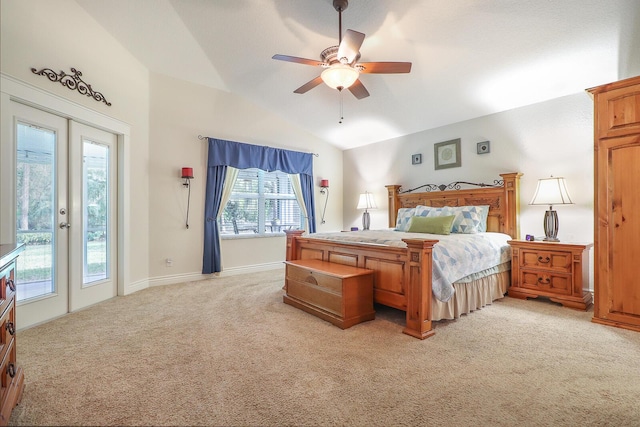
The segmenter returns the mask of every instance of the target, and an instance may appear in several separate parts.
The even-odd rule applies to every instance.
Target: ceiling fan
[[[348,6],[348,0],[333,0],[333,5],[339,15],[339,45],[326,48],[320,54],[321,61],[279,54],[274,55],[272,59],[314,66],[319,66],[325,68],[321,75],[306,83],[294,91],[294,93],[303,94],[324,82],[329,86],[340,91],[346,88],[358,99],[366,98],[370,94],[358,78],[361,73],[382,74],[409,73],[411,69],[411,62],[357,62],[361,56],[359,50],[366,35],[348,28],[343,39],[342,34],[342,13]]]

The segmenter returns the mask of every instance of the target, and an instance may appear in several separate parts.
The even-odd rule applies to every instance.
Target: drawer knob
[[[543,263],[545,264],[550,262],[550,257],[546,256],[548,257],[543,258],[542,256],[538,256],[538,261],[539,263]]]
[[[16,369],[14,364],[13,363],[9,363],[6,369],[7,374],[12,378],[14,378],[16,373]]]
[[[9,287],[12,292],[15,292],[16,289],[14,280],[10,279],[7,282],[7,287]]]
[[[542,277],[538,277],[538,283],[546,285],[550,284],[550,279],[548,278],[543,279]]]
[[[9,333],[9,334],[13,336],[15,333],[15,326],[13,322],[12,321],[8,321],[6,324],[6,329]]]

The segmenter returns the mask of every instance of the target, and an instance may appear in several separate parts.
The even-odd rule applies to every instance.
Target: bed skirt
[[[510,270],[501,272],[477,279],[467,283],[454,283],[455,294],[449,301],[445,302],[432,298],[432,315],[431,320],[435,321],[446,319],[454,319],[458,318],[463,314],[467,314],[490,304],[497,299],[503,298],[507,291],[510,284]]]

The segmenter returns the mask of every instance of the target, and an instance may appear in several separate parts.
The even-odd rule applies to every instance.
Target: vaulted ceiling
[[[343,149],[364,145],[578,92],[590,87],[616,80],[637,66],[640,47],[640,1],[629,0],[351,0],[343,14],[343,29],[352,29],[367,34],[361,49],[361,62],[382,61],[407,61],[413,64],[411,74],[364,74],[359,78],[371,95],[358,101],[348,90],[341,93],[322,84],[304,94],[294,94],[294,90],[320,74],[322,68],[273,60],[274,53],[316,59],[325,48],[338,44],[338,14],[329,0],[75,0],[126,48],[152,71],[233,93],[277,114],[322,139]]]

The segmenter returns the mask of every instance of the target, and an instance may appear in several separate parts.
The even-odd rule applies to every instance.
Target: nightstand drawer
[[[523,249],[520,256],[522,268],[533,267],[540,269],[571,273],[572,256],[572,252],[558,252],[550,251],[528,250]]]
[[[572,291],[571,285],[572,285],[571,275],[567,274],[561,274],[547,273],[539,271],[527,270],[521,270],[520,287],[528,289],[533,289],[550,293],[564,295],[570,295]]]

